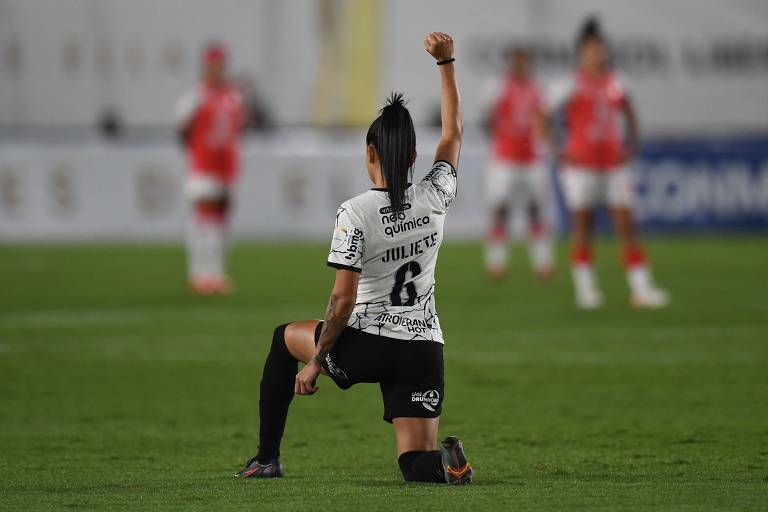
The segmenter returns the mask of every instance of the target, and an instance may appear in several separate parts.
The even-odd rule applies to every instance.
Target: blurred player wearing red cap
[[[539,278],[546,279],[552,275],[554,259],[549,231],[544,220],[543,211],[549,196],[550,184],[548,171],[538,155],[537,144],[546,113],[538,86],[530,76],[528,52],[520,47],[510,52],[510,67],[494,105],[491,117],[492,143],[492,161],[486,173],[486,194],[492,210],[492,222],[485,246],[485,262],[488,275],[497,280],[505,275],[508,261],[508,236],[507,219],[510,209],[516,205],[523,205],[528,215],[529,241],[529,254],[533,271]]]
[[[578,68],[570,79],[554,86],[550,98],[550,105],[564,110],[567,131],[565,145],[560,155],[563,168],[561,179],[566,203],[570,211],[573,225],[572,272],[577,305],[587,310],[601,306],[603,299],[592,270],[592,241],[595,209],[607,206],[622,247],[622,257],[631,294],[631,303],[638,307],[664,307],[668,302],[668,294],[654,284],[643,247],[636,230],[633,211],[634,189],[630,166],[637,147],[638,133],[637,119],[625,82],[617,77],[611,69],[606,41],[596,20],[588,19],[577,39]]]
[[[187,233],[187,250],[189,282],[193,291],[200,294],[227,293],[232,287],[226,272],[227,228],[231,204],[232,189],[238,174],[240,163],[239,139],[244,123],[243,103],[240,92],[229,82],[226,71],[227,59],[226,48],[217,44],[213,44],[204,49],[202,63],[202,81],[196,88],[182,96],[178,103],[176,113],[177,129],[186,149],[188,161],[186,192],[191,204],[191,216]]]

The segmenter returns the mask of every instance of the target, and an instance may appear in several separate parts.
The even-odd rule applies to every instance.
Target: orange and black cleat
[[[277,458],[268,463],[260,463],[255,456],[253,458],[249,460],[241,471],[234,476],[238,478],[278,478],[284,476],[284,471],[283,466]]]
[[[471,466],[466,459],[461,441],[456,436],[448,436],[442,441],[441,450],[441,458],[445,476],[446,483],[450,485],[462,485],[471,484],[473,477],[473,471]]]

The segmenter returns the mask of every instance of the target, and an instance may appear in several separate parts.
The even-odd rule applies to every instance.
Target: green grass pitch
[[[658,281],[671,291],[674,305],[663,311],[636,311],[628,308],[626,288],[612,241],[599,244],[598,271],[607,297],[606,308],[590,314],[574,310],[563,245],[557,279],[543,286],[530,276],[522,249],[515,251],[510,279],[498,285],[487,282],[482,274],[480,245],[456,243],[443,247],[438,267],[438,306],[446,338],[446,396],[440,433],[460,435],[476,472],[476,484],[463,488],[402,483],[396,463],[392,427],[382,421],[378,386],[360,385],[344,393],[322,378],[318,395],[294,399],[283,447],[287,478],[275,481],[237,481],[231,476],[256,449],[258,384],[271,333],[276,324],[322,315],[334,273],[325,267],[326,244],[240,245],[231,259],[238,290],[233,297],[200,299],[186,293],[181,247],[1,247],[0,261],[0,509],[37,510],[385,510],[389,512],[417,510],[768,510],[768,239],[756,237],[663,238],[648,244]]]

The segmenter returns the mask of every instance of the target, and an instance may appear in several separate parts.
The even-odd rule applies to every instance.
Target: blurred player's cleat
[[[225,295],[229,295],[234,292],[234,287],[231,281],[228,276],[224,275],[222,276],[218,276],[213,278],[211,282],[212,284],[212,289],[214,294]]]
[[[504,279],[507,275],[507,271],[505,267],[501,266],[489,266],[486,270],[489,279],[493,281],[500,281]]]
[[[666,291],[655,287],[649,287],[643,290],[639,290],[632,294],[631,303],[634,307],[641,308],[647,308],[654,309],[666,307],[670,303],[669,295]]]
[[[579,309],[588,310],[594,310],[600,308],[603,304],[603,296],[601,292],[594,288],[587,288],[577,288],[576,293],[576,304]]]
[[[190,281],[190,288],[195,294],[200,296],[219,295],[230,295],[233,291],[233,286],[230,280],[227,276],[207,276],[203,277],[195,278]]]
[[[546,281],[551,280],[554,276],[554,267],[550,266],[542,266],[544,267],[535,268],[534,273],[537,279],[541,281]]]
[[[258,461],[256,457],[254,457],[248,461],[243,469],[234,476],[237,478],[276,478],[284,476],[284,469],[279,459],[275,459],[266,464],[263,464]]]
[[[442,441],[441,450],[441,458],[445,476],[446,483],[450,485],[463,485],[472,483],[473,471],[471,466],[466,459],[461,441],[456,436],[448,436]]]

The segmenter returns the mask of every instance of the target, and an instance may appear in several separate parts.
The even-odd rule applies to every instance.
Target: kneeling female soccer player
[[[424,48],[437,60],[441,77],[441,104],[442,134],[431,171],[417,184],[410,183],[416,152],[415,127],[399,93],[392,96],[370,127],[366,139],[366,164],[373,188],[343,203],[338,210],[328,263],[337,272],[324,321],[306,320],[276,327],[271,349],[267,357],[260,387],[260,442],[258,454],[237,474],[241,477],[283,477],[279,448],[293,394],[312,395],[317,391],[316,380],[320,373],[327,375],[343,390],[357,383],[379,383],[384,400],[384,419],[395,426],[398,460],[405,481],[470,484],[473,472],[464,455],[462,443],[453,435],[444,439],[438,449],[437,433],[444,393],[443,338],[435,306],[435,265],[442,240],[445,216],[456,194],[456,170],[459,158],[463,123],[453,60],[453,39],[440,32],[427,35]],[[298,374],[298,360],[307,364]]]

